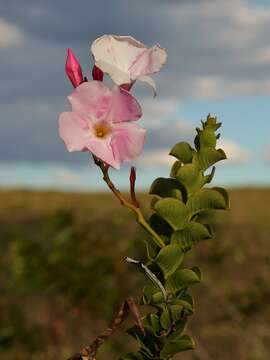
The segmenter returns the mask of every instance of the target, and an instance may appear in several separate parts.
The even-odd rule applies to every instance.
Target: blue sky
[[[58,0],[11,0],[0,4],[0,105],[1,109],[0,132],[0,185],[13,186],[48,187],[64,189],[102,189],[97,170],[93,168],[87,154],[68,153],[57,133],[57,120],[59,113],[68,109],[66,97],[72,89],[64,74],[64,66],[67,47],[72,47],[77,55],[87,76],[91,70],[91,59],[89,53],[89,44],[97,37],[105,33],[131,35],[150,46],[158,42],[168,50],[168,61],[163,71],[155,77],[159,96],[153,100],[150,90],[139,84],[135,88],[135,93],[144,110],[143,124],[148,130],[144,154],[135,163],[138,168],[139,186],[147,188],[154,177],[168,173],[170,158],[166,155],[173,143],[182,140],[191,140],[196,126],[210,112],[222,121],[222,145],[230,158],[217,170],[216,183],[227,185],[268,185],[270,181],[270,104],[270,2],[261,0],[167,0],[139,0],[131,2],[124,0],[107,1],[103,0],[82,1]],[[127,183],[128,169],[127,165],[119,172],[114,172],[115,179],[123,188]]]

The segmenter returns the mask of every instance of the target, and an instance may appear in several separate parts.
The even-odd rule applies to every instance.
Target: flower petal
[[[111,144],[116,161],[121,162],[130,160],[134,158],[140,154],[143,149],[145,134],[146,130],[136,124],[132,123],[123,123],[119,124],[113,124],[113,132],[112,137]]]
[[[153,91],[153,96],[156,97],[156,86],[155,81],[149,76],[145,76],[143,75],[139,77],[138,76],[137,80],[141,81],[147,84],[152,87]]]
[[[156,45],[146,50],[136,58],[130,68],[131,78],[135,80],[137,78],[140,76],[145,75],[149,75],[154,73],[160,71],[160,70],[166,62],[167,58],[167,52],[162,48],[158,45]]]
[[[68,97],[69,100],[72,106],[72,110],[79,113],[84,115],[88,118],[98,119],[102,119],[106,118],[111,108],[112,104],[112,94],[110,89],[100,81],[92,81],[88,82],[85,82],[77,87]]]
[[[112,90],[112,106],[109,118],[112,122],[116,123],[128,121],[138,120],[142,115],[142,110],[139,104],[135,98],[126,90],[120,87],[116,86]]]
[[[84,122],[82,118],[76,113],[72,112],[65,112],[60,115],[59,120],[59,134],[63,141],[64,141],[67,148],[69,152],[76,151],[80,151],[84,150],[88,141],[91,136],[90,132],[86,128],[82,126]]]
[[[95,60],[96,64],[100,67],[102,71],[109,73],[110,77],[119,85],[127,82],[125,78],[125,82],[121,82],[120,78],[124,75],[122,74],[119,79],[117,76],[121,74],[116,72],[119,71],[128,74],[130,66],[131,66],[136,58],[145,51],[146,47],[141,43],[132,37],[128,36],[104,35],[94,41],[91,47],[91,51]]]
[[[87,145],[87,149],[93,154],[100,159],[109,165],[117,169],[121,168],[120,167],[120,161],[115,159],[115,158],[112,147],[110,143],[110,138],[106,139],[102,139],[92,138]]]
[[[110,77],[114,83],[120,86],[120,85],[131,82],[130,74],[127,72],[125,72],[120,69],[114,65],[108,62],[103,60],[100,60],[95,62],[96,66],[100,68],[103,72],[109,74]]]

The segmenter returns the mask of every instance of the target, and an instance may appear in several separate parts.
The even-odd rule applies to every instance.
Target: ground
[[[129,295],[138,297],[145,277],[123,261],[125,255],[143,259],[145,234],[136,224],[128,210],[121,207],[111,195],[101,194],[69,194],[52,192],[4,191],[0,191],[0,269],[1,273],[0,292],[0,357],[12,360],[43,360],[64,359],[78,350],[106,327],[123,299]],[[198,351],[181,354],[177,359],[188,360],[223,360],[227,359],[248,360],[265,360],[270,358],[270,213],[270,189],[231,189],[231,211],[207,216],[209,220],[215,227],[216,239],[199,244],[185,260],[187,266],[199,265],[203,272],[203,282],[192,289],[196,302],[196,311],[190,322],[188,330],[196,340]],[[127,350],[135,348],[135,343],[126,335],[116,333],[101,351],[98,360],[116,359]],[[150,199],[148,195],[140,195],[141,202],[146,209]]]

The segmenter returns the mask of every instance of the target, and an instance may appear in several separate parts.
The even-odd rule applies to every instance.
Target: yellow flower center
[[[102,124],[97,124],[94,128],[94,132],[96,137],[101,138],[103,138],[109,133],[110,129],[108,125],[104,124],[100,123]]]

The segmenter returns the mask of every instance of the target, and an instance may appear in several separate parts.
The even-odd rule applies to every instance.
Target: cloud
[[[270,145],[268,145],[265,147],[264,154],[264,158],[267,164],[269,165],[270,163]]]
[[[151,122],[150,125],[151,127],[151,123],[156,126],[161,123],[163,123],[172,117],[176,113],[178,106],[178,102],[173,99],[167,99],[151,98],[147,97],[144,99],[142,99],[141,104],[143,111],[143,117],[149,126],[149,121]]]
[[[146,139],[145,148],[147,150],[165,149],[169,149],[176,143],[182,141],[192,141],[195,135],[195,125],[192,121],[184,120],[175,120],[173,121],[163,121],[162,124],[158,124],[158,126],[154,126],[151,128],[148,123],[148,130]]]
[[[225,152],[228,158],[223,162],[219,163],[226,166],[235,165],[243,165],[249,162],[251,154],[248,150],[243,148],[233,141],[229,139],[218,140],[217,148],[222,148]],[[155,149],[151,150],[146,150],[140,157],[137,161],[138,164],[142,166],[153,167],[168,167],[172,165],[175,160],[175,158],[169,155],[170,149],[172,147],[164,147],[160,148],[156,147]],[[268,154],[270,159],[270,150]],[[172,141],[171,146],[175,143]]]
[[[251,154],[249,150],[245,149],[240,146],[235,142],[229,139],[222,139],[218,141],[218,147],[222,148],[225,152],[227,156],[227,160],[223,162],[223,164],[232,165],[239,165],[248,163],[251,158]]]
[[[145,148],[147,152],[159,149],[169,149],[172,144],[183,139],[192,140],[194,133],[195,124],[186,119],[182,120],[176,125],[181,103],[187,98],[198,99],[221,99],[234,96],[258,94],[268,94],[270,90],[270,6],[260,7],[242,0],[167,0],[139,0],[131,2],[124,0],[105,1],[101,0],[84,1],[79,3],[62,0],[12,0],[0,2],[0,41],[1,61],[0,74],[2,86],[0,90],[1,121],[0,161],[57,161],[84,162],[88,158],[83,154],[68,154],[57,133],[57,115],[66,109],[66,97],[72,89],[64,73],[64,66],[67,47],[71,46],[80,60],[86,75],[90,74],[92,62],[89,53],[89,45],[96,37],[105,33],[131,34],[149,45],[158,42],[168,50],[168,62],[164,69],[156,78],[158,89],[158,99],[150,99],[150,90],[139,84],[133,87],[144,110],[143,121],[148,132]],[[142,102],[144,93],[148,94]],[[17,146],[10,146],[11,142]]]
[[[173,164],[176,159],[169,155],[170,149],[164,148],[165,149],[160,149],[152,150],[144,152],[137,161],[135,162],[141,166],[150,167],[166,167],[166,168]]]
[[[2,18],[0,18],[0,49],[2,48],[3,49],[12,47],[16,46],[22,42],[23,40],[23,35],[21,31],[14,25]]]

